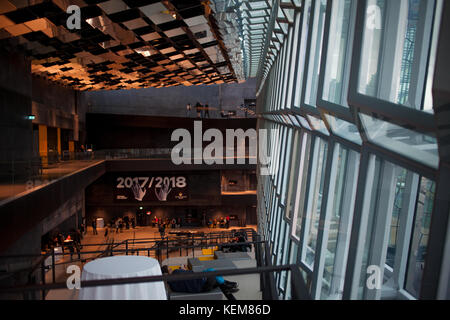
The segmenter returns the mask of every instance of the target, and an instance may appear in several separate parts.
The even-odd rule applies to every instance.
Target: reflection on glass
[[[307,77],[305,99],[305,103],[311,106],[315,107],[316,105],[317,94],[319,78],[322,52],[322,48],[326,10],[327,0],[316,1],[312,32],[310,54],[309,58],[308,67],[308,73]]]
[[[281,202],[284,206],[285,205],[286,201],[286,191],[289,180],[289,171],[291,163],[292,142],[292,135],[293,133],[291,128],[288,128],[288,131],[286,145],[286,151],[284,162],[284,168],[282,178],[283,179],[281,188],[280,192],[281,196]]]
[[[326,64],[325,76],[323,92],[323,100],[331,102],[343,106],[348,107],[347,100],[347,90],[346,86],[348,81],[346,69],[348,60],[351,55],[351,49],[349,45],[351,17],[353,2],[352,0],[345,0],[343,1],[333,1],[332,6],[332,13],[329,34],[328,50]]]
[[[324,240],[327,243],[320,295],[320,299],[332,299],[337,300],[341,299],[343,290],[350,238],[354,207],[354,200],[356,195],[357,173],[359,170],[359,153],[350,151],[338,143],[334,152],[338,154],[333,163],[333,167],[336,167],[335,176],[335,182],[330,188],[330,196],[334,200],[328,203],[327,216],[328,234],[325,233]]]
[[[357,295],[357,300],[362,300],[366,286],[367,269],[369,260],[370,249],[370,245],[372,241],[373,231],[377,207],[377,203],[380,193],[380,188],[381,160],[377,157],[371,154],[369,164],[370,169],[368,171],[372,172],[373,175],[367,179],[365,188],[366,192],[364,199],[365,205],[368,206],[368,214],[364,216],[367,218],[362,224],[361,231],[363,241],[363,253],[359,275],[359,283]],[[372,192],[367,192],[367,190],[372,190]]]
[[[296,116],[302,127],[307,129],[311,131],[311,128],[307,120],[301,116],[297,115]]]
[[[394,152],[435,168],[438,168],[439,162],[438,147],[436,138],[413,131],[372,117],[364,114],[360,114],[361,119],[367,136],[370,141]]]
[[[392,213],[392,217],[391,219],[389,240],[386,258],[386,263],[390,268],[394,268],[395,257],[397,249],[398,237],[399,226],[400,220],[400,216],[402,209],[403,205],[404,193],[406,184],[406,180],[408,171],[406,169],[402,169],[400,173],[396,178],[395,191],[394,207]]]
[[[328,114],[325,114],[326,119],[332,130],[334,134],[339,136],[347,140],[351,141],[360,145],[362,145],[362,140],[358,128],[354,124],[347,122]]]
[[[300,48],[298,56],[298,66],[296,83],[295,88],[301,88],[295,90],[294,105],[299,108],[301,104],[301,89],[303,85],[303,80],[305,68],[306,53],[307,41],[309,30],[310,21],[311,15],[311,8],[312,0],[305,0],[304,4],[303,13],[303,17],[301,35],[300,44]]]
[[[311,127],[315,130],[323,133],[324,134],[329,135],[329,133],[327,128],[323,120],[319,119],[315,117],[311,116],[308,115],[309,122],[311,123]]]
[[[294,209],[294,213],[293,222],[295,226],[293,229],[293,236],[299,240],[301,235],[301,227],[304,214],[304,204],[306,200],[306,193],[308,173],[309,169],[311,144],[311,136],[305,132],[302,139],[302,144],[300,150],[300,161],[297,181],[297,192]]]
[[[439,24],[434,21],[436,5],[438,2],[436,20],[440,22],[440,0],[399,0],[395,1],[377,0],[367,0],[366,14],[362,53],[360,64],[359,84],[358,91],[363,94],[419,110],[433,111],[430,107],[430,98],[428,94],[426,104],[424,99],[427,77],[427,69],[422,66],[433,65],[435,60],[435,48],[437,41],[435,35],[438,31]]]
[[[431,219],[435,194],[435,182],[424,177],[422,177],[418,197],[412,239],[410,246],[410,250],[408,262],[408,267],[405,287],[407,291],[415,297],[419,298],[424,267],[427,250]]]
[[[302,255],[302,261],[312,269],[313,269],[319,225],[321,206],[323,198],[323,192],[325,181],[325,175],[328,147],[328,143],[324,140],[320,138],[316,138],[316,141],[314,155],[314,162],[311,175],[310,195],[308,201],[308,208],[305,226],[305,234],[304,249]]]

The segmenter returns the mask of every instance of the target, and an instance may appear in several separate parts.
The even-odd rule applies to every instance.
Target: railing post
[[[128,255],[128,239],[126,239],[126,255]]]
[[[270,292],[269,291],[270,297],[267,298],[270,300],[278,300],[278,295],[275,287],[275,283],[274,278],[272,273],[268,272],[267,275],[267,280],[266,284],[268,284]],[[267,267],[272,267],[270,252],[266,241],[265,250],[265,263]]]
[[[52,279],[53,283],[56,283],[55,265],[55,249],[53,246],[52,251]]]
[[[167,259],[169,259],[169,239],[167,236],[166,242],[167,248],[166,246],[166,251]]]
[[[45,260],[47,259],[43,259],[42,263],[41,264],[41,272],[42,284],[45,285],[46,283],[45,275],[46,277],[45,270]],[[42,291],[42,300],[46,300],[45,299],[46,292],[44,288]],[[47,257],[47,256],[48,255],[44,256]]]
[[[114,243],[114,239],[113,239],[111,244],[110,251],[110,256],[113,256],[113,251]]]

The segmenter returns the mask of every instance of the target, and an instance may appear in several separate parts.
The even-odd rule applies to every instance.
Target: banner
[[[186,176],[180,175],[151,175],[141,176],[117,176],[115,180],[114,200],[117,202],[157,202],[180,201],[188,201],[188,181]]]

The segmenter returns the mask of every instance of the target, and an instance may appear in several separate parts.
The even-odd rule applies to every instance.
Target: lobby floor
[[[107,243],[120,243],[126,240],[135,239],[135,241],[142,239],[151,239],[160,240],[161,238],[157,228],[151,227],[137,227],[134,229],[123,229],[122,232],[116,233],[111,227],[106,238],[105,235],[105,228],[97,228],[98,234],[94,236],[92,227],[88,227],[87,233],[84,236],[82,242],[83,247],[82,252],[99,251],[104,251],[107,247]],[[241,300],[257,300],[261,299],[261,294],[259,286],[259,275],[238,276],[226,277],[230,281],[235,281],[239,283],[240,291],[235,294],[236,299]],[[82,259],[89,259],[85,262],[75,261],[71,263],[70,256],[65,256],[56,263],[60,264],[55,269],[55,276],[56,282],[64,282],[67,278],[66,270],[69,265],[78,265],[81,269],[84,264],[96,258],[99,254],[83,254]],[[199,248],[193,251],[190,248],[187,253],[183,248],[181,255],[179,251],[169,253],[169,261],[164,251],[162,265],[166,264],[170,261],[178,261],[180,264],[187,265],[187,257],[197,257],[202,255],[202,250]],[[78,300],[78,290],[60,289],[62,290],[52,290],[46,294],[46,300]],[[216,228],[183,227],[185,228],[167,229],[166,234],[171,238],[176,236],[170,236],[170,231],[195,231],[209,233],[214,232],[229,231],[242,228],[234,227],[228,229]],[[129,250],[140,248],[147,248],[149,244],[134,244],[129,240]],[[246,263],[241,262],[239,268],[246,268],[256,266],[256,260],[251,260]],[[53,279],[52,270],[46,272],[46,282],[51,283]],[[154,252],[145,250],[140,252],[140,254],[156,258]],[[256,225],[250,225],[246,227],[256,230]],[[125,244],[115,248],[125,249]],[[74,260],[78,258],[76,252],[73,256]],[[249,253],[254,259],[254,252]]]

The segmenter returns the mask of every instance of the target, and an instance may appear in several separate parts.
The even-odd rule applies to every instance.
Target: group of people
[[[128,229],[132,228],[135,229],[136,227],[136,221],[134,217],[131,218],[127,216],[124,216],[126,217],[113,219],[110,224],[105,225],[105,232],[104,234],[105,238],[108,236],[110,227],[115,229],[116,234],[117,233],[122,233],[124,228]],[[92,221],[93,234],[96,235],[98,234],[97,227],[97,222],[95,218]]]
[[[209,219],[208,223],[208,227],[211,228],[223,228],[228,229],[230,225],[230,217],[228,216],[224,217],[222,217],[218,219],[214,218],[215,219]]]
[[[72,229],[68,232],[66,237],[62,232],[56,232],[50,235],[47,239],[42,241],[43,249],[45,251],[50,250],[54,248],[61,248],[63,254],[65,253],[65,249],[69,249],[71,261],[73,259],[73,255],[76,251],[80,260],[81,256],[80,252],[82,247],[81,241],[83,237],[83,233],[81,229]]]
[[[162,239],[164,239],[165,235],[165,231],[168,227],[173,229],[177,228],[181,228],[181,218],[174,218],[170,219],[168,218],[162,219],[164,218],[159,218],[155,216],[152,221],[153,228],[157,226]]]
[[[197,118],[200,119],[206,117],[210,118],[209,109],[209,105],[207,104],[203,105],[199,102],[198,101],[194,107],[197,114]],[[189,117],[191,116],[191,112],[193,108],[191,104],[187,104],[187,117]]]
[[[170,228],[174,229],[177,228],[181,228],[182,224],[181,218],[171,218],[173,219],[165,218],[159,218],[155,216],[154,216],[152,220],[152,225],[153,227],[157,227],[159,228],[162,224],[164,227],[165,228]]]

